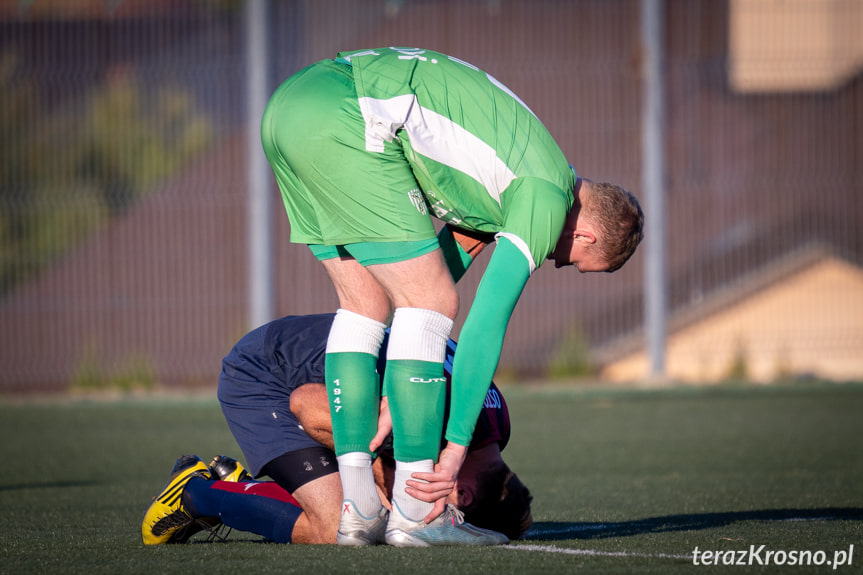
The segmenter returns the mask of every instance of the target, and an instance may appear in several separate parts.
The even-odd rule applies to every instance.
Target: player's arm
[[[438,239],[447,265],[455,283],[461,279],[473,261],[486,246],[493,241],[493,235],[467,231],[447,225],[438,233]]]
[[[307,383],[295,389],[291,395],[290,402],[290,409],[297,418],[306,434],[325,447],[334,450],[332,423],[328,398],[325,385],[317,383]],[[370,450],[375,451],[381,446],[391,432],[392,426],[388,405],[388,399],[385,395],[381,400],[378,427],[378,433],[372,441]]]
[[[325,447],[334,450],[334,444],[331,418],[328,398],[325,385],[320,383],[307,383],[298,387],[291,393],[290,402],[290,410],[296,417],[306,434]]]
[[[426,501],[433,501],[428,497],[445,490],[447,485],[453,485],[470,443],[476,421],[500,358],[506,327],[530,275],[555,247],[572,198],[549,182],[531,178],[516,180],[514,189],[507,190],[507,211],[512,217],[498,236],[497,246],[482,279],[460,335],[459,351],[453,363],[451,409],[446,432],[447,445],[433,473],[413,474],[415,478],[429,483],[408,482],[410,495]],[[443,509],[438,500],[436,506],[426,519],[432,518]]]
[[[461,342],[453,363],[451,412],[447,427],[446,439],[461,446],[469,445],[475,424],[499,361],[508,322],[530,276],[557,244],[573,197],[548,181],[537,178],[518,178],[501,197],[505,218],[503,229],[497,236],[497,244],[481,281],[460,335]]]
[[[407,483],[409,494],[422,500],[437,503],[425,520],[431,520],[443,511],[444,501],[440,498],[445,496],[454,488],[458,473],[464,461],[483,402],[498,364],[508,321],[530,275],[531,269],[527,256],[506,236],[500,237],[479,286],[472,306],[462,329],[458,351],[454,359],[451,392],[451,406],[446,435],[448,442],[440,457],[433,473],[415,473]]]
[[[447,425],[446,440],[462,446],[469,446],[474,428],[500,357],[507,325],[531,272],[530,264],[521,249],[507,237],[500,237],[494,252],[477,290],[475,298],[461,331],[458,352],[455,356],[453,365],[451,410]]]

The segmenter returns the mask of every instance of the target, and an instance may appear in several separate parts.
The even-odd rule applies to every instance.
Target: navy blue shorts
[[[244,455],[248,469],[254,477],[258,477],[266,464],[283,454],[311,447],[320,447],[319,443],[310,438],[301,428],[298,419],[290,412],[290,395],[293,388],[285,386],[284,375],[274,373],[257,359],[264,344],[265,330],[257,329],[244,336],[224,359],[218,387],[218,399],[230,429]]]

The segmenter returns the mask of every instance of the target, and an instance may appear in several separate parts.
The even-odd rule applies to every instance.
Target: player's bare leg
[[[405,489],[413,473],[431,472],[438,457],[439,442],[443,429],[443,414],[446,388],[443,367],[446,345],[458,308],[458,295],[440,249],[420,257],[392,264],[369,266],[369,270],[388,291],[395,305],[390,344],[388,348],[385,380],[389,396],[389,408],[392,419],[396,465],[392,495],[392,509],[387,532],[388,544],[393,533],[424,528],[423,518],[432,511],[433,504],[413,497]]]
[[[340,308],[350,311],[382,323],[388,323],[392,309],[391,300],[386,290],[370,272],[354,259],[350,258],[331,258],[321,262],[331,279],[339,299]]]
[[[297,520],[292,533],[292,543],[327,544],[336,544],[336,535],[339,526],[340,504],[343,498],[339,474],[330,474],[312,481],[300,487],[291,493],[304,511]]]
[[[340,500],[340,522],[336,537],[339,544],[357,546],[382,543],[388,511],[382,507],[374,481],[369,445],[377,430],[377,417],[380,400],[379,378],[376,369],[378,356],[391,308],[389,295],[372,275],[355,260],[350,258],[333,258],[322,261],[337,291],[341,305],[329,333],[325,363],[326,382],[333,432],[334,448],[339,465],[343,496]]]
[[[431,505],[410,496],[404,489],[412,472],[432,471],[438,448],[437,439],[441,435],[445,385],[443,366],[446,344],[458,307],[458,298],[452,279],[440,250],[436,249],[429,253],[399,262],[371,265],[363,269],[349,259],[330,259],[323,262],[339,294],[341,308],[328,342],[328,360],[355,362],[378,351],[370,346],[364,347],[360,337],[338,337],[333,334],[362,333],[394,306],[394,312],[386,376],[394,429],[397,470],[393,501],[407,516],[420,519],[431,511]],[[351,515],[370,525],[379,525],[380,509],[375,490],[368,444],[375,435],[378,419],[369,420],[369,414],[376,415],[378,406],[371,407],[372,398],[367,388],[366,395],[358,394],[357,383],[327,376],[336,451],[341,469],[344,494],[343,521],[352,521]],[[351,530],[356,536],[340,534],[342,544],[363,544],[372,538],[361,535],[359,527]],[[342,362],[337,373],[359,373]],[[341,387],[343,383],[352,386],[349,391]],[[366,434],[366,443],[361,445],[362,434]],[[341,431],[350,428],[350,434]],[[328,369],[330,375],[337,371]]]

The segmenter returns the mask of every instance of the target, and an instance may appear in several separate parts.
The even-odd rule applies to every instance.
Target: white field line
[[[685,555],[658,553],[654,554],[622,552],[613,552],[599,551],[587,549],[575,549],[563,548],[547,545],[516,545],[510,544],[503,547],[510,549],[528,551],[554,553],[585,556],[618,557],[626,558],[630,557],[672,559],[682,559],[691,560],[693,555]]]
[[[658,553],[654,554],[622,552],[610,552],[585,549],[577,549],[563,548],[550,545],[522,545],[510,544],[503,547],[509,549],[586,556],[619,557],[631,557],[692,560],[693,556],[689,554],[674,554]],[[598,531],[612,528],[619,524],[604,524],[586,525],[564,530],[531,530],[527,533],[532,536],[553,535],[558,535],[588,531]],[[838,517],[823,516],[825,517],[794,517],[771,520],[773,521],[796,522],[822,521],[838,519]]]

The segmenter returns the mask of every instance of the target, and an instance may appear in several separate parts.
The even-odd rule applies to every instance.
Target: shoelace
[[[209,543],[216,541],[226,542],[228,536],[231,532],[232,528],[222,523],[211,527],[204,523],[204,530],[210,532],[206,540]]]
[[[185,526],[192,522],[192,518],[182,510],[178,510],[164,517],[163,517],[152,526],[151,530],[155,535],[159,536],[173,528]]]
[[[444,522],[451,522],[453,526],[460,525],[464,523],[464,513],[452,504],[448,504],[446,509],[443,515]]]

